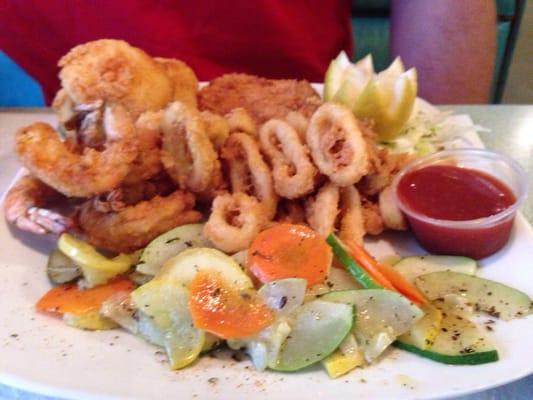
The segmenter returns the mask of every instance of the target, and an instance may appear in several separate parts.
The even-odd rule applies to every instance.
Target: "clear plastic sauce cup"
[[[437,254],[460,255],[478,259],[486,257],[498,251],[508,242],[517,209],[525,199],[527,192],[527,175],[520,165],[509,157],[499,153],[482,149],[455,149],[441,151],[415,160],[402,169],[393,180],[392,189],[394,200],[407,219],[413,233],[417,240],[427,251]],[[409,179],[411,173],[430,166],[447,166],[470,169],[479,172],[483,175],[491,177],[498,181],[512,193],[512,203],[497,213],[471,219],[442,219],[427,215],[413,207],[413,202],[408,200],[410,195],[417,195],[399,190],[401,179]],[[457,200],[469,202],[469,192]],[[460,178],[462,174],[456,174],[456,178]],[[431,184],[438,185],[437,180]]]

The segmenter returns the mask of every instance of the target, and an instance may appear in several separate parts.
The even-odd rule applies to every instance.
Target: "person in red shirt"
[[[216,0],[163,0],[159,1],[141,0],[47,0],[3,0],[0,4],[0,48],[41,83],[48,103],[59,88],[57,61],[75,45],[100,38],[123,39],[155,56],[179,58],[188,63],[202,80],[208,80],[227,72],[245,72],[271,78],[295,78],[321,82],[329,62],[342,50],[352,53],[352,36],[350,19],[351,5],[350,0]],[[495,50],[495,7],[493,1],[481,0],[424,0],[391,0],[392,55],[401,55],[407,67],[414,66],[418,69],[420,96],[437,103],[461,103],[484,102],[488,101]]]

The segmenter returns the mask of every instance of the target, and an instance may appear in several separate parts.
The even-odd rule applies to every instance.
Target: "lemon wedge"
[[[379,73],[375,73],[371,56],[369,55],[354,64],[350,63],[345,53],[341,52],[337,58],[332,61],[325,76],[324,95],[324,100],[338,102],[347,106],[351,109],[356,117],[372,119],[375,124],[374,128],[380,140],[389,140],[397,136],[406,123],[412,112],[417,93],[417,74],[414,68],[405,71],[404,65],[399,57],[394,60],[388,68]]]

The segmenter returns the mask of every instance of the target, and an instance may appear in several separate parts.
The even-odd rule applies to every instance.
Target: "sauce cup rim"
[[[392,182],[392,193],[394,201],[399,209],[408,216],[429,224],[450,228],[468,229],[485,227],[501,222],[514,214],[527,196],[528,184],[527,174],[520,164],[510,157],[504,154],[495,151],[477,148],[460,148],[439,151],[416,159],[412,161],[405,166],[397,173]],[[423,166],[434,165],[447,159],[453,160],[454,156],[467,156],[502,161],[510,167],[513,172],[517,175],[518,185],[518,193],[514,192],[516,199],[512,205],[498,213],[485,217],[468,220],[450,220],[434,218],[420,213],[414,210],[400,200],[397,194],[397,188],[400,181],[408,172],[415,170]],[[495,176],[486,171],[480,171],[490,175]],[[503,183],[509,187],[508,183],[499,179]],[[460,168],[469,168],[468,166],[462,167],[459,165]],[[476,170],[476,167],[470,169]]]

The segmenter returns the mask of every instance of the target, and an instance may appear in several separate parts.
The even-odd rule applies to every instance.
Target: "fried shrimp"
[[[96,204],[94,200],[89,200],[81,206],[79,217],[79,223],[86,235],[89,243],[100,248],[117,253],[122,252],[130,252],[143,247],[160,234],[180,225],[197,222],[203,217],[198,211],[193,210],[194,198],[192,194],[177,190],[165,197],[158,195],[148,200],[141,201],[136,204],[124,207],[118,211],[102,211],[101,204]]]
[[[76,147],[85,147],[100,148],[105,141],[105,133],[102,128],[104,102],[100,99],[90,103],[77,105],[73,103],[66,93],[65,89],[60,89],[53,100],[52,106],[58,120],[58,126],[60,133],[71,146]]]
[[[24,175],[8,190],[4,202],[4,211],[7,222],[22,230],[37,234],[41,234],[52,233],[59,234],[68,230],[75,226],[73,219],[45,208],[47,204],[61,197],[61,194],[37,179],[29,175]]]
[[[271,220],[275,215],[278,199],[278,197],[274,189],[271,172],[261,155],[258,144],[255,139],[244,133],[234,133],[229,136],[222,150],[222,157],[226,164],[229,176],[231,189],[232,193],[241,192],[255,197],[260,201],[267,219]]]
[[[74,125],[79,125],[79,115],[74,111],[75,105],[71,98],[69,96],[65,89],[60,89],[56,94],[52,102],[51,106],[57,118],[59,127],[64,130],[65,136],[69,131],[74,129]]]
[[[263,124],[259,132],[259,137],[261,149],[270,161],[274,183],[274,187],[278,195],[289,199],[293,199],[301,197],[309,193],[314,189],[317,170],[310,159],[308,149],[300,140],[296,131],[287,123],[281,120],[272,119]]]
[[[248,134],[254,137],[257,135],[257,128],[256,124],[251,116],[245,108],[238,107],[225,114],[224,117],[228,124],[230,133],[239,132],[243,132]]]
[[[248,111],[257,125],[261,124],[272,118],[282,119],[291,111],[298,111],[308,118],[322,102],[318,94],[307,81],[269,79],[247,74],[231,73],[216,78],[198,92],[198,103],[200,110],[208,110],[223,115],[236,108],[242,107]]]
[[[209,111],[203,111],[200,113],[202,119],[204,123],[206,133],[216,150],[219,150],[223,145],[225,141],[228,137],[230,133],[229,125],[225,118],[217,114],[213,113]]]
[[[148,180],[131,184],[125,183],[119,187],[108,193],[98,196],[93,199],[93,207],[98,211],[107,212],[120,211],[129,206],[154,197],[158,195],[163,196],[167,196],[176,190],[176,185],[165,173]]]
[[[407,230],[407,223],[402,213],[394,201],[392,192],[392,188],[389,186],[382,191],[379,195],[378,203],[380,212],[385,228],[396,230]]]
[[[362,244],[365,233],[364,222],[361,199],[357,189],[353,186],[350,186],[340,189],[340,207],[339,236],[342,240],[347,239],[354,240],[357,244]]]
[[[368,157],[365,143],[355,118],[349,109],[341,105],[333,103],[325,103],[312,115],[306,135],[306,140],[311,152],[312,157],[320,172],[329,177],[331,181],[342,187],[348,186],[358,182],[368,171]]]
[[[196,192],[202,192],[208,189],[211,184],[216,173],[217,163],[217,154],[206,133],[204,124],[198,111],[178,102],[173,102],[164,110],[161,123],[162,133],[162,161],[166,170],[172,178],[181,188]]]
[[[121,102],[135,119],[143,112],[149,110],[156,111],[161,109],[168,103],[174,99],[176,84],[164,65],[159,64],[143,51],[130,45],[125,41],[109,39],[103,39],[86,43],[75,47],[59,60],[58,64],[61,69],[59,75],[62,86],[75,104],[87,104],[99,99]]]
[[[187,64],[180,60],[174,59],[156,57],[153,60],[157,63],[163,66],[173,85],[173,93],[172,100],[184,103],[190,107],[197,108],[197,102],[198,80],[195,73]]]
[[[86,147],[79,152],[72,151],[59,137],[56,131],[48,124],[39,122],[23,128],[18,131],[16,137],[16,151],[21,161],[31,172],[35,177],[67,196],[74,197],[89,197],[112,190],[119,185],[130,171],[133,160],[137,157],[138,151],[135,128],[128,112],[121,105],[115,104],[106,106],[103,117],[103,126],[106,136],[106,140],[101,151],[92,148]]]
[[[163,167],[161,160],[161,131],[160,126],[161,116],[161,112],[148,111],[140,115],[135,124],[138,146],[138,155],[132,163],[130,171],[124,180],[124,184],[133,184],[144,181],[156,175],[162,171]]]
[[[384,228],[383,220],[380,211],[378,204],[364,197],[361,198],[363,208],[362,209],[365,230],[368,234],[373,235],[378,235],[383,232]]]
[[[212,210],[208,220],[205,225],[203,230],[205,237],[211,241],[217,248],[228,253],[233,253],[247,249],[253,240],[261,230],[265,222],[263,209],[256,199],[243,193],[226,194],[215,197],[212,206]]]
[[[315,196],[307,199],[306,204],[306,218],[309,225],[312,229],[318,232],[321,236],[326,237],[331,233],[335,231],[335,225],[339,212],[340,191],[338,186],[331,182],[328,182],[320,188]]]

